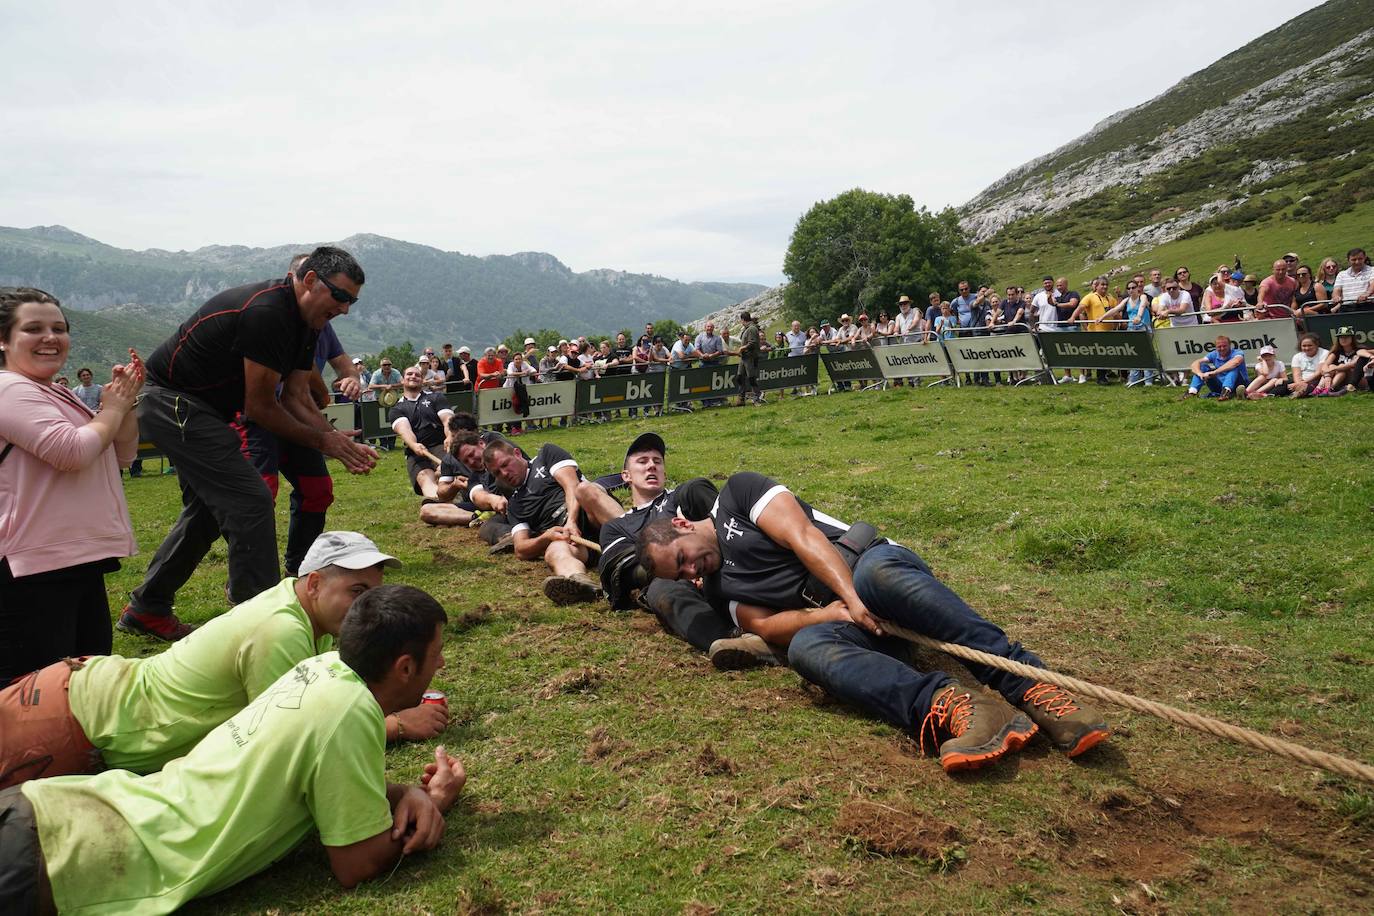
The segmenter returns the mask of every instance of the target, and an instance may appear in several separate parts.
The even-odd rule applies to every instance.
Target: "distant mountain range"
[[[1211,233],[1291,226],[1295,238],[1310,237],[1340,216],[1359,224],[1358,214],[1374,210],[1374,0],[1332,0],[1281,25],[1181,81],[1154,99],[1106,118],[1082,136],[1011,171],[960,208],[962,227],[1004,279],[1036,280],[1043,270],[1094,273],[1140,269],[1162,245]],[[1261,273],[1282,249],[1256,252]],[[1370,244],[1367,229],[1347,242]],[[1213,265],[1238,248],[1222,246]],[[1224,240],[1239,245],[1256,235],[1248,230],[1243,238]],[[1156,58],[1145,54],[1143,66]]]
[[[534,252],[478,257],[365,233],[333,242],[357,256],[368,276],[361,300],[349,316],[335,320],[336,329],[351,352],[376,352],[386,345],[410,340],[418,345],[450,342],[475,346],[498,341],[517,328],[551,328],[570,334],[601,333],[662,318],[682,320],[738,302],[765,289],[761,284],[681,282],[657,276],[604,269],[575,273],[551,254]],[[119,358],[126,346],[137,345],[145,354],[212,294],[233,286],[284,275],[290,257],[318,243],[301,243],[268,248],[209,246],[194,251],[130,250],[115,248],[58,225],[25,229],[0,227],[0,285],[33,285],[55,294],[66,306],[93,314],[74,316],[73,359],[100,365]]]

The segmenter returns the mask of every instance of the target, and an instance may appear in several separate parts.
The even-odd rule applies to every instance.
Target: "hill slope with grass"
[[[1371,245],[1374,209],[1374,0],[1333,0],[1286,23],[1186,79],[1155,99],[1107,118],[1087,134],[1007,174],[960,209],[962,224],[1001,278],[1028,280],[1049,271],[1075,277],[1189,263],[1196,277],[1240,253],[1253,273],[1264,274],[1271,259],[1291,248],[1317,258],[1342,254],[1353,244]]]
[[[571,912],[768,913],[861,912],[1345,912],[1374,892],[1374,790],[1135,714],[1104,706],[1114,738],[1073,762],[1039,742],[984,773],[948,778],[915,738],[819,695],[786,668],[722,673],[643,613],[613,614],[598,606],[552,607],[541,593],[542,565],[489,556],[472,531],[424,527],[398,451],[367,478],[338,473],[329,526],[362,530],[407,564],[387,577],[428,589],[448,608],[445,661],[434,686],[448,694],[454,722],[439,740],[466,762],[470,780],[439,850],[404,861],[393,875],[346,894],[332,881],[323,849],[309,841],[263,874],[190,908],[191,913]],[[620,467],[626,443],[646,428],[666,435],[672,479],[761,469],[837,518],[867,521],[922,555],[942,580],[1060,671],[1366,761],[1374,760],[1374,546],[1361,533],[1374,506],[1373,446],[1365,440],[1311,434],[1361,424],[1369,400],[1180,404],[1170,392],[1066,387],[1055,389],[895,389],[548,432],[591,477]],[[141,552],[108,582],[117,609],[181,506],[173,479],[150,477],[125,483]],[[179,597],[177,612],[196,622],[223,610],[224,548],[219,544]],[[409,783],[433,755],[433,742],[390,749],[388,776]],[[1255,434],[1267,441],[1300,448],[1303,461],[1262,460]],[[1314,517],[1353,527],[1306,542]],[[117,633],[116,650],[136,654],[159,648]],[[960,672],[947,660],[920,655],[917,664]]]
[[[372,352],[410,338],[415,344],[449,342],[478,346],[499,341],[515,327],[551,327],[568,334],[600,333],[665,317],[683,319],[728,305],[764,290],[762,285],[743,283],[685,283],[658,276],[603,269],[576,273],[550,254],[534,252],[478,257],[370,234],[358,234],[335,243],[355,253],[368,275],[363,299],[353,313],[334,322],[345,345],[354,352]],[[0,227],[0,285],[30,285],[48,290],[73,309],[109,311],[131,321],[155,324],[168,332],[217,291],[283,274],[291,257],[317,243],[297,243],[277,247],[211,246],[192,251],[133,251],[112,247],[60,226],[21,229]],[[106,350],[129,346],[120,339],[89,342]]]

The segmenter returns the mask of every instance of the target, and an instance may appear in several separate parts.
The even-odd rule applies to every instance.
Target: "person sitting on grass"
[[[1312,396],[1320,391],[1323,374],[1322,367],[1328,355],[1328,351],[1321,347],[1318,336],[1309,332],[1299,338],[1299,351],[1294,354],[1290,362],[1292,375],[1289,390],[1289,398],[1302,398]]]
[[[437,470],[442,461],[434,452],[444,440],[447,420],[454,415],[442,393],[424,391],[424,372],[419,365],[406,368],[403,374],[402,396],[387,414],[392,429],[404,442],[407,471],[414,492],[427,502],[437,499]]]
[[[443,627],[448,617],[433,597],[413,587],[392,585],[370,589],[358,597],[343,620],[337,650],[300,660],[245,708],[209,732],[187,755],[144,777],[126,770],[30,781],[0,794],[0,912],[172,912],[195,898],[217,893],[259,873],[317,832],[336,880],[346,889],[390,871],[404,855],[435,848],[445,831],[444,816],[457,800],[467,778],[462,763],[439,746],[417,785],[388,784],[385,775],[384,718],[417,704],[443,663]]]
[[[1338,396],[1357,391],[1361,385],[1368,385],[1365,373],[1374,351],[1360,348],[1356,345],[1355,329],[1351,326],[1343,326],[1336,331],[1334,344],[1322,364],[1322,381],[1316,396]]]
[[[1209,391],[1204,397],[1214,397],[1222,401],[1231,399],[1238,388],[1244,388],[1248,382],[1244,351],[1232,348],[1230,339],[1225,334],[1217,337],[1214,349],[1192,363],[1191,367],[1192,379],[1184,398],[1196,396],[1205,383]]]
[[[1255,377],[1246,387],[1246,399],[1256,400],[1268,397],[1280,397],[1288,393],[1284,363],[1276,358],[1274,346],[1268,345],[1261,347],[1255,366]]]
[[[1017,711],[939,671],[921,673],[899,659],[906,655],[907,642],[884,634],[885,619],[937,639],[950,641],[1041,668],[1040,659],[1004,634],[938,580],[917,554],[879,536],[870,525],[848,525],[806,504],[777,482],[754,472],[740,472],[728,478],[708,519],[665,518],[647,524],[637,539],[641,565],[654,577],[682,580],[703,578],[707,595],[725,602],[739,626],[788,651],[788,663],[808,681],[925,741],[927,734],[939,741],[940,762],[947,772],[981,767],[1025,745],[1040,729],[1072,758],[1109,737],[1109,727],[1095,711],[1060,688],[979,665],[968,665],[974,676],[1000,693]]]
[[[507,491],[506,514],[512,525],[511,536],[514,553],[519,559],[531,561],[542,559],[553,574],[543,581],[544,594],[556,604],[570,604],[594,600],[599,593],[599,582],[587,573],[588,549],[577,542],[586,532],[590,541],[599,533],[591,519],[582,510],[577,499],[577,486],[583,477],[577,463],[567,451],[552,443],[544,444],[533,459],[527,458],[510,442],[501,440],[488,444],[483,455],[485,468],[491,473],[494,485]]]
[[[37,778],[121,768],[142,774],[154,772],[186,753],[215,727],[245,707],[298,662],[332,648],[348,608],[359,595],[382,584],[384,567],[401,567],[400,561],[379,551],[374,543],[359,533],[338,531],[321,534],[303,560],[300,578],[289,578],[204,625],[163,653],[145,658],[98,656],[55,663],[33,673],[0,692],[0,788]],[[430,705],[404,709],[386,717],[387,739],[429,739],[448,726],[444,708]]]

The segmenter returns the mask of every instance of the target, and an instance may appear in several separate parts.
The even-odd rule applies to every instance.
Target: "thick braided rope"
[[[885,620],[881,622],[884,631],[920,645],[963,659],[1057,686],[1092,698],[1118,705],[1222,738],[1295,760],[1301,763],[1374,784],[1374,767],[1356,761],[1308,748],[1219,720],[1099,686],[1049,670],[1030,666],[963,646],[935,640]]]

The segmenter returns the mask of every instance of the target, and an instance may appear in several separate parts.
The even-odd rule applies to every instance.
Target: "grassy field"
[[[1106,709],[1116,736],[1074,762],[1039,742],[987,772],[952,779],[906,735],[828,701],[785,668],[722,674],[642,613],[614,614],[594,605],[555,609],[540,593],[543,566],[490,558],[471,532],[422,526],[395,452],[369,478],[340,478],[330,526],[363,530],[408,563],[394,578],[430,589],[450,610],[445,667],[437,680],[456,716],[442,742],[466,761],[471,780],[441,847],[352,894],[339,890],[313,841],[261,875],[192,909],[203,913],[652,912],[1342,912],[1367,906],[1374,884],[1374,790],[1122,710]],[[1374,760],[1374,567],[1369,397],[1254,404],[1178,403],[1176,393],[1072,386],[1051,390],[888,390],[550,433],[593,475],[615,469],[631,436],[652,427],[668,438],[670,477],[763,470],[838,517],[866,520],[920,552],[950,585],[1061,671],[1366,761]],[[179,509],[171,477],[128,482],[129,501],[143,553],[110,582],[121,599]],[[182,617],[202,621],[221,610],[225,569],[222,543],[181,596]],[[416,779],[433,746],[409,744],[389,752],[389,771],[398,782]],[[157,651],[142,641],[118,635],[117,652]]]

